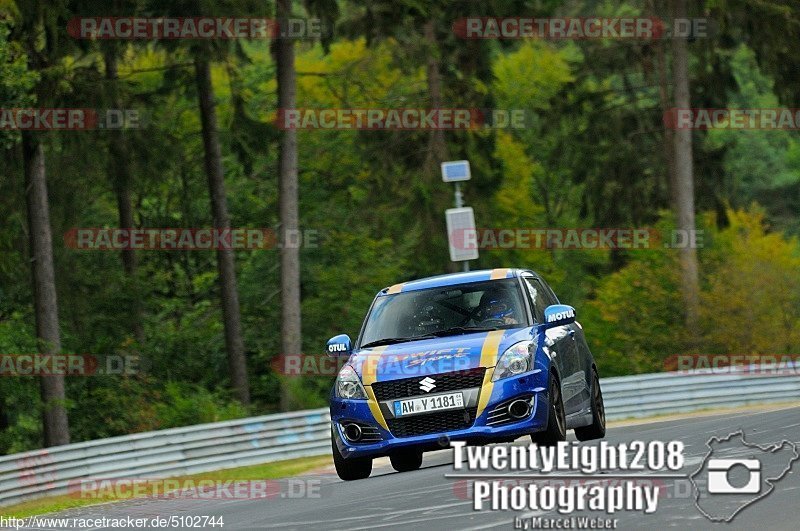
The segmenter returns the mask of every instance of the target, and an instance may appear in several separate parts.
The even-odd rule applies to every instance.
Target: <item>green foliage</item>
[[[566,59],[568,54],[540,41],[530,40],[523,42],[519,49],[506,55],[499,56],[493,65],[493,73],[495,77],[493,92],[498,101],[509,108],[522,109],[543,109],[549,107],[549,100],[555,96],[565,84],[574,81],[574,76]]]
[[[800,182],[800,168],[796,155],[800,147],[797,135],[787,130],[769,131],[769,135],[759,130],[745,131],[730,129],[710,130],[706,138],[710,149],[724,152],[723,165],[729,189],[727,195],[736,200],[738,205],[746,205],[755,198],[759,191],[773,189]],[[732,90],[728,97],[728,107],[742,109],[762,108],[767,109],[779,108],[780,104],[773,91],[773,82],[760,71],[753,51],[742,43],[731,55],[731,68],[736,84],[736,90]]]
[[[796,237],[786,238],[782,233],[768,232],[762,211],[749,212],[729,210],[727,214],[731,225],[713,235],[714,246],[711,250],[713,259],[702,301],[704,334],[708,350],[714,352],[787,354],[796,353],[800,347],[800,244]]]
[[[588,303],[588,314],[584,321],[585,329],[592,331],[587,337],[602,374],[617,375],[646,372],[657,372],[663,369],[663,361],[667,356],[681,352],[686,344],[686,336],[682,317],[683,313],[679,285],[679,269],[677,253],[656,248],[639,250],[630,252],[629,261],[624,267],[600,280],[594,299]],[[667,218],[655,226],[657,230],[668,231],[675,227]]]
[[[589,303],[589,313],[582,318],[585,327],[593,332],[587,335],[603,375],[664,371],[666,360],[671,356],[688,353],[695,354],[780,354],[796,352],[800,345],[800,337],[797,332],[800,321],[800,246],[797,239],[766,231],[763,214],[758,211],[727,210],[726,214],[729,224],[725,229],[716,229],[710,215],[705,218],[703,239],[705,248],[700,250],[702,278],[701,336],[691,341],[684,324],[679,284],[677,254],[666,250],[641,250],[633,253],[627,265],[601,280],[595,299]],[[670,223],[665,220],[658,228],[669,230]]]
[[[40,446],[42,430],[39,411],[38,387],[33,377],[0,377],[0,421],[8,427],[0,432],[0,448],[8,453],[19,452]],[[9,313],[0,313],[0,352],[7,354],[25,354],[34,352],[36,347],[34,330],[30,324],[32,315],[16,311]]]
[[[669,46],[648,40],[514,41],[463,41],[452,34],[452,20],[466,15],[460,5],[443,2],[314,2],[305,7],[330,22],[341,16],[332,39],[296,43],[297,101],[301,108],[427,108],[433,104],[428,69],[432,58],[438,59],[443,107],[524,109],[527,126],[521,129],[480,129],[443,133],[450,159],[469,158],[474,178],[464,185],[465,201],[475,209],[478,226],[490,228],[672,227],[659,84],[659,53],[664,53],[669,71]],[[280,352],[280,250],[238,251],[236,258],[243,329],[253,401],[249,410],[236,405],[230,394],[214,252],[138,251],[136,276],[125,275],[118,253],[67,249],[60,235],[72,227],[116,227],[120,221],[108,169],[121,162],[110,159],[107,131],[44,133],[63,352],[141,356],[142,370],[138,375],[67,378],[67,393],[73,441],[277,411],[281,386],[290,386],[300,408],[325,405],[333,378],[330,374],[285,379],[270,367]],[[783,233],[800,233],[800,145],[796,131],[715,131],[694,133],[697,203],[706,246],[700,253],[702,282],[701,337],[691,341],[684,327],[677,253],[666,249],[630,251],[517,249],[484,251],[472,268],[527,267],[542,272],[564,302],[576,307],[603,376],[662,370],[665,357],[682,352],[797,352],[798,345],[798,242]],[[452,190],[441,182],[428,131],[299,130],[300,227],[311,231],[311,245],[301,249],[303,351],[321,356],[326,338],[342,332],[355,337],[375,292],[393,283],[457,269],[447,258],[443,211],[452,204]],[[210,54],[231,224],[278,230],[278,144],[276,80],[271,42],[258,40],[218,43],[117,42],[121,104],[146,114],[145,127],[122,132],[128,151],[136,225],[143,227],[208,227],[211,223],[192,61],[195,53]],[[791,39],[797,34],[797,15],[782,0],[705,2],[706,15],[720,20],[720,32],[692,45],[692,105],[714,107],[795,107],[799,83]],[[71,3],[0,2],[0,100],[4,108],[33,106],[102,107],[110,101],[102,54],[108,44],[64,38]],[[17,131],[0,133],[0,353],[33,352],[35,345],[22,165]],[[40,447],[38,382],[32,378],[0,378],[0,453]],[[642,1],[476,2],[474,15],[637,16],[649,5]],[[155,1],[120,3],[120,9],[157,15],[247,12],[247,16],[270,16],[271,4],[183,0],[167,7]],[[143,339],[134,335],[130,309],[141,300]],[[81,7],[104,15],[107,3],[92,0]],[[429,20],[435,21],[433,43],[422,29]],[[302,17],[304,5],[293,3],[293,10]]]
[[[246,411],[239,403],[227,401],[201,387],[190,384],[175,382],[169,382],[166,386],[162,397],[155,407],[158,428],[166,428],[228,420],[245,416]]]
[[[27,57],[19,43],[8,40],[10,32],[7,22],[0,19],[0,101],[5,109],[23,108],[30,107],[36,99],[30,92],[40,77],[37,73],[29,71],[27,67]],[[8,148],[19,139],[19,133],[4,126],[0,130],[0,148]]]

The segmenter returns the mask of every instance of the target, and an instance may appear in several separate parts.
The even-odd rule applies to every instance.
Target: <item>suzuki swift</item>
[[[328,340],[327,354],[348,357],[334,383],[330,405],[333,457],[338,476],[345,481],[369,477],[374,457],[388,456],[394,469],[401,472],[420,468],[423,452],[449,447],[449,440],[464,440],[471,444],[508,442],[529,434],[537,444],[552,445],[566,438],[566,431],[573,428],[578,440],[600,439],[605,436],[605,414],[597,369],[580,325],[576,320],[574,308],[560,304],[550,287],[539,275],[529,270],[497,269],[439,276],[398,284],[381,290],[373,301],[355,343],[345,334]]]

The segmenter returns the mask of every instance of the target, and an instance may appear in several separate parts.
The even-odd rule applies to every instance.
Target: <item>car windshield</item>
[[[369,315],[362,336],[361,347],[374,346],[431,337],[469,333],[473,331],[514,328],[527,325],[527,319],[516,279],[504,279],[484,282],[463,284],[382,296],[377,298]]]

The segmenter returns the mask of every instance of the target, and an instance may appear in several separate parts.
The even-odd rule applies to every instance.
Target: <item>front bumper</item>
[[[331,417],[334,427],[335,441],[342,456],[348,458],[386,456],[396,451],[413,449],[423,451],[448,448],[450,440],[461,440],[476,444],[510,441],[524,435],[546,429],[549,406],[547,388],[540,383],[548,381],[546,371],[538,370],[498,381],[488,388],[485,384],[480,390],[481,394],[490,393],[488,401],[483,409],[479,411],[472,426],[462,429],[405,437],[398,437],[381,424],[374,414],[375,403],[372,410],[367,400],[346,400],[333,397],[331,403]],[[496,407],[518,397],[532,399],[531,411],[527,417],[497,425],[490,425],[490,416]],[[347,440],[342,433],[342,427],[348,420],[376,427],[381,437],[381,441],[353,443]]]

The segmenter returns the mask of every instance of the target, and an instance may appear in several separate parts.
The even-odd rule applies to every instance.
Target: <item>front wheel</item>
[[[541,446],[555,446],[557,443],[566,439],[566,420],[560,385],[555,375],[551,371],[549,385],[549,394],[550,410],[549,410],[547,427],[544,431],[532,434],[531,438],[533,442]]]
[[[422,452],[410,450],[390,454],[390,461],[393,468],[398,472],[406,472],[416,470],[420,468],[422,463]]]
[[[341,480],[348,481],[368,478],[372,470],[372,458],[355,458],[345,459],[341,454],[336,443],[335,435],[332,427],[331,439],[333,459],[337,474]]]
[[[598,376],[595,370],[592,370],[592,381],[591,385],[592,399],[591,405],[593,422],[587,426],[576,428],[574,430],[576,437],[579,441],[584,441],[604,438],[606,430],[606,423],[604,405],[603,399]]]

